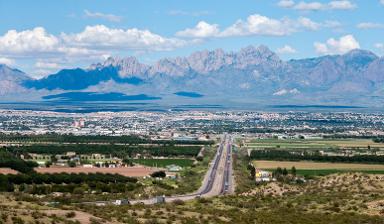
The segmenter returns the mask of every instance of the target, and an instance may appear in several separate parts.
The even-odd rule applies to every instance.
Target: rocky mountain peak
[[[107,67],[112,67],[116,68],[119,72],[120,77],[138,76],[143,75],[149,68],[150,67],[146,65],[139,62],[137,58],[132,56],[128,56],[130,57],[121,58],[117,57],[110,57],[102,63],[99,63],[90,67],[90,69],[101,69]]]

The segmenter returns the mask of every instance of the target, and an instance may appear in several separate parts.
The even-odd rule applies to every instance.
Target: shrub
[[[74,218],[76,215],[76,213],[72,211],[67,213],[64,215],[68,218]]]

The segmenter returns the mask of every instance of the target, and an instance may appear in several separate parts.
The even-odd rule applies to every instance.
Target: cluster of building
[[[123,163],[122,159],[108,155],[100,154],[96,153],[87,155],[85,154],[77,154],[74,152],[65,152],[67,153],[53,155],[43,154],[29,153],[26,155],[21,155],[22,159],[28,160],[36,162],[40,166],[49,166],[51,165],[63,167],[68,166],[72,166],[95,167],[107,167],[112,168],[125,166],[127,165]]]
[[[384,136],[384,114],[376,113],[361,113],[297,112],[258,112],[236,111],[193,111],[145,112],[141,111],[119,112],[99,112],[82,114],[36,111],[8,110],[0,110],[0,133],[41,134],[50,133],[84,135],[131,135],[131,134],[152,136],[153,138],[176,139],[205,139],[208,134],[222,133],[228,131],[245,134],[249,133],[258,134],[262,137],[278,133],[283,138],[289,138],[299,135],[309,136],[315,133],[322,133],[326,134],[333,131],[337,128],[339,134],[361,136]]]

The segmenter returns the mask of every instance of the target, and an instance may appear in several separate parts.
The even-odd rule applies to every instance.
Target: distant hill
[[[27,91],[28,90],[22,86],[23,82],[31,80],[31,78],[21,71],[16,69],[13,69],[5,65],[1,64],[0,65],[0,97],[1,95],[14,94],[20,94]]]
[[[90,92],[117,92],[129,95],[137,95],[144,94],[157,97],[173,96],[196,98],[196,100],[215,99],[235,100],[242,102],[264,101],[270,103],[284,104],[300,102],[305,103],[338,103],[350,105],[356,102],[366,104],[373,102],[382,102],[384,98],[384,59],[367,50],[353,50],[343,55],[336,55],[305,59],[284,61],[276,54],[263,45],[258,47],[250,46],[244,48],[237,52],[226,52],[220,49],[212,51],[198,51],[187,57],[164,58],[151,65],[142,64],[135,57],[119,58],[109,58],[105,62],[94,64],[86,69],[65,69],[39,80],[34,80],[17,70],[0,70],[0,83],[12,82],[13,84],[0,94],[5,94],[22,90],[29,89],[28,91],[43,90],[53,91],[62,93],[75,91]],[[15,79],[10,80],[9,75],[11,71],[16,74]]]

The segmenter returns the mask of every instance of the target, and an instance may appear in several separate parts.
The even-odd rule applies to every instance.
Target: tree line
[[[20,186],[24,186],[21,188],[26,188],[26,186],[33,185],[50,185],[47,189],[43,188],[46,190],[52,192],[58,191],[59,192],[72,192],[77,187],[83,187],[83,189],[94,189],[99,190],[104,192],[117,191],[114,187],[120,189],[121,191],[126,190],[127,186],[131,189],[137,182],[137,178],[127,177],[121,175],[115,174],[109,174],[95,173],[89,174],[81,173],[77,174],[71,173],[46,174],[34,173],[30,173],[28,174],[10,174],[6,175],[0,174],[0,191],[13,191],[15,185]],[[40,186],[38,187],[41,189],[44,187]]]
[[[0,134],[0,141],[21,142],[32,142],[36,143],[43,142],[69,143],[106,143],[110,144],[119,143],[132,145],[145,144],[161,144],[168,145],[185,144],[208,145],[214,144],[214,141],[197,141],[189,140],[185,141],[167,140],[153,140],[147,137],[138,136],[134,135],[112,136],[101,135],[91,136],[87,135],[83,136],[77,136],[68,134],[62,135],[51,133],[53,134],[33,135],[9,134]]]
[[[34,170],[33,169],[38,166],[38,164],[32,161],[25,161],[19,158],[13,154],[9,152],[4,150],[0,150],[0,167],[5,167],[10,168],[14,170],[18,171],[22,173],[27,173],[34,172]]]
[[[322,155],[319,153],[295,152],[288,151],[282,150],[253,150],[250,154],[251,159],[273,160],[294,161],[306,160],[322,162],[334,162],[357,163],[384,163],[384,156],[368,155],[343,156],[332,156]]]
[[[75,152],[78,154],[92,154],[96,153],[115,156],[120,158],[131,157],[137,154],[148,154],[154,156],[197,156],[200,150],[200,146],[136,146],[138,147],[119,145],[89,145],[80,144],[76,145],[42,145],[20,146],[13,146],[6,148],[10,151],[14,153],[21,154],[33,153],[55,155],[60,154],[64,154],[67,152]]]

